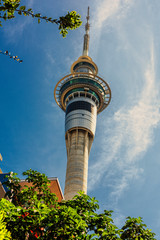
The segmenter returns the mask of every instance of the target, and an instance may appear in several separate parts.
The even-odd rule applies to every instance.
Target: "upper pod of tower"
[[[77,100],[81,98],[90,99],[92,103],[96,106],[97,112],[98,113],[102,112],[108,105],[111,99],[111,91],[108,83],[104,81],[101,77],[97,76],[98,72],[98,68],[96,64],[92,60],[92,58],[88,56],[89,46],[89,30],[90,26],[89,21],[89,6],[88,11],[86,19],[88,20],[85,26],[85,32],[84,39],[82,56],[79,57],[78,60],[73,63],[71,67],[71,74],[64,77],[57,83],[54,91],[54,95],[56,102],[60,108],[64,111],[66,111],[67,107],[72,100],[78,98]]]

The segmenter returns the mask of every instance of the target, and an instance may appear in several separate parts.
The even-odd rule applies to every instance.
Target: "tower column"
[[[65,189],[64,194],[65,200],[71,199],[75,196],[77,192],[81,190],[87,193],[87,184],[88,166],[88,162],[89,154],[93,140],[93,137],[86,131],[80,129],[76,129],[69,132],[66,135],[67,160],[67,168],[66,172]]]
[[[91,147],[95,134],[96,128],[97,114],[103,111],[108,105],[111,99],[111,91],[108,84],[104,81],[101,77],[97,76],[98,72],[98,68],[96,64],[92,61],[92,58],[88,56],[89,44],[89,30],[90,26],[89,21],[89,8],[88,6],[87,21],[85,26],[85,30],[83,50],[82,56],[79,57],[78,60],[73,63],[71,67],[71,74],[65,76],[56,84],[54,92],[55,99],[58,105],[65,113],[65,134],[67,153],[67,166],[66,175],[64,196],[66,200],[70,200],[80,191],[84,191],[84,193],[87,193],[87,187],[88,165],[89,155]]]

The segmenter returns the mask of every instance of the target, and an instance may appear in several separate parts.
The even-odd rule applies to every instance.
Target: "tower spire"
[[[86,20],[87,18],[87,22],[85,26],[85,30],[86,32],[84,36],[83,52],[82,56],[83,55],[84,56],[88,56],[89,44],[89,31],[90,27],[89,20],[90,16],[89,15],[89,6],[88,8],[87,15]]]

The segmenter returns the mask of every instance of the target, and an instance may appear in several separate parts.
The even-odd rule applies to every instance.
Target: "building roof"
[[[52,194],[53,192],[57,197],[59,202],[63,200],[64,198],[63,193],[61,189],[59,181],[57,177],[51,177],[47,179],[51,181],[50,182],[49,188]],[[5,194],[8,190],[7,186],[3,183],[8,179],[5,177],[10,175],[10,173],[0,173],[0,199],[5,197]],[[26,182],[28,181],[22,180],[21,180],[20,184],[22,187],[22,188],[26,186],[24,185],[30,186],[33,184],[31,183]]]
[[[0,199],[5,197],[5,193],[9,190],[5,184],[3,183],[7,181],[7,176],[11,175],[9,174],[11,173],[0,173]]]
[[[8,191],[8,189],[6,185],[3,183],[7,181],[7,176],[11,175],[9,174],[11,173],[0,173],[0,182],[2,183],[3,187],[6,192]]]
[[[57,196],[58,200],[58,202],[62,201],[64,198],[63,193],[60,186],[59,181],[57,177],[51,177],[47,179],[51,181],[50,182],[49,188],[51,192],[52,193],[53,193]],[[20,184],[22,187],[22,188],[26,186],[24,185],[30,186],[33,184],[31,183],[26,182],[28,181],[22,180],[21,180]]]

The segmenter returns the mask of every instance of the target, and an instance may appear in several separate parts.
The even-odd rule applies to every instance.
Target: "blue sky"
[[[0,83],[0,151],[3,157],[1,165],[3,172],[14,171],[20,174],[25,170],[31,168],[45,173],[50,177],[58,177],[63,190],[64,188],[66,161],[66,153],[64,135],[64,113],[55,103],[53,93],[55,85],[61,78],[69,73],[71,65],[82,53],[85,18],[88,6],[90,6],[90,47],[89,54],[98,66],[99,70],[99,76],[104,78],[109,83],[112,93],[112,100],[107,109],[98,116],[96,135],[91,151],[89,162],[88,194],[97,198],[100,204],[100,210],[106,209],[115,211],[114,216],[115,223],[119,226],[123,224],[125,217],[129,215],[135,217],[142,216],[144,221],[157,235],[158,240],[160,236],[160,210],[159,205],[160,193],[159,189],[160,185],[160,161],[159,157],[160,153],[160,98],[159,94],[160,88],[160,64],[160,17],[159,13],[160,5],[159,0],[86,0],[76,1],[70,0],[62,1],[49,0],[45,1],[39,0],[31,0],[26,3],[38,12],[54,18],[64,15],[68,11],[75,10],[82,16],[83,24],[78,30],[70,32],[65,40],[61,37],[56,26],[49,23],[38,24],[35,19],[19,16],[14,20],[6,22],[0,30],[0,49],[9,51],[25,61],[20,64],[0,54],[0,68],[1,74]]]

